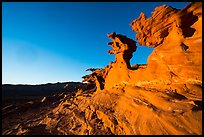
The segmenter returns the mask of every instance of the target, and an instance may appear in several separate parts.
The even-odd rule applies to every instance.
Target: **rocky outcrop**
[[[147,19],[145,14],[143,13],[141,13],[139,17],[130,24],[133,30],[133,31],[137,32],[136,37],[137,40],[139,44],[144,46],[155,47],[162,43],[163,43],[164,38],[168,35],[170,29],[172,29],[174,23],[176,23],[176,21],[173,16],[178,12],[178,10],[169,6],[165,5],[155,8],[155,11],[153,12],[151,17]]]
[[[97,90],[103,90],[104,88],[104,81],[105,83],[104,76],[104,71],[106,70],[102,69],[98,69],[90,68],[85,71],[92,71],[92,73],[88,75],[86,75],[81,78],[85,79],[81,82],[87,82],[88,86],[90,84],[95,84],[97,88]]]
[[[112,50],[109,50],[108,53],[111,54],[116,54],[115,61],[110,63],[109,65],[104,67],[104,69],[96,69],[90,68],[92,69],[87,69],[87,71],[89,70],[93,72],[89,75],[84,76],[81,78],[85,79],[81,82],[88,82],[88,84],[96,84],[97,88],[98,89],[102,90],[105,86],[106,89],[111,87],[115,85],[116,83],[120,83],[122,81],[127,81],[129,78],[129,70],[131,69],[130,60],[131,59],[133,55],[132,55],[136,50],[136,43],[134,40],[127,38],[127,37],[120,34],[116,34],[114,31],[113,33],[106,35],[113,41],[108,43],[108,45],[112,47]]]
[[[108,35],[113,42],[109,43],[114,49],[108,52],[116,55],[116,60],[104,68],[104,73],[103,77],[105,82],[104,89],[94,94],[93,99],[94,108],[99,108],[101,106],[114,112],[106,114],[106,109],[101,109],[97,114],[98,118],[103,120],[104,126],[110,128],[111,133],[116,134],[201,134],[201,129],[202,125],[201,121],[202,115],[201,107],[202,95],[202,37],[202,7],[201,3],[191,3],[183,9],[179,10],[166,5],[155,8],[155,10],[150,18],[146,19],[145,14],[141,13],[138,19],[134,20],[131,24],[133,31],[137,32],[136,37],[140,45],[145,46],[154,47],[154,50],[148,59],[148,63],[145,65],[136,65],[130,67],[129,62],[136,47],[133,41],[126,45],[123,39],[122,43],[118,38],[115,33]],[[114,117],[118,124],[112,124],[109,120]],[[131,41],[130,39],[125,39],[126,42]],[[128,50],[127,54],[124,53]]]
[[[126,65],[126,68],[131,68],[130,65],[130,60],[132,57],[132,53],[136,51],[136,42],[134,40],[127,38],[127,37],[120,34],[117,34],[114,32],[110,34],[108,34],[108,37],[114,42],[109,42],[108,45],[110,45],[113,49],[108,51],[109,54],[116,54],[116,58],[115,62],[120,63]]]
[[[176,9],[170,6],[165,5],[157,7],[153,13],[152,11],[152,15],[151,17],[147,19],[144,13],[141,13],[139,17],[130,24],[133,30],[137,33],[136,35],[136,39],[137,39],[139,44],[144,46],[155,47],[160,46],[158,45],[163,44],[164,40],[167,39],[168,36],[173,34],[174,36],[172,40],[176,41],[178,40],[182,41],[184,38],[193,36],[196,30],[195,28],[191,27],[194,23],[198,21],[202,14],[202,10],[201,3],[192,3],[192,4],[188,6],[181,10]]]
[[[109,53],[117,54],[115,62],[111,62],[109,66],[104,69],[106,76],[104,76],[105,86],[104,90],[96,93],[92,98],[96,108],[100,106],[108,107],[109,109],[114,111],[109,118],[115,117],[118,125],[112,125],[105,117],[105,110],[101,110],[102,112],[96,114],[104,120],[103,122],[107,124],[113,134],[201,134],[201,129],[202,125],[201,121],[202,81],[202,29],[202,7],[201,3],[191,3],[183,9],[179,10],[166,5],[155,8],[155,10],[150,18],[146,19],[145,14],[141,13],[138,19],[134,20],[131,24],[133,31],[137,32],[136,37],[140,45],[145,46],[154,47],[154,52],[149,56],[147,65],[135,65],[134,69],[129,65],[129,61],[132,56],[132,53],[136,50],[134,42],[129,43],[129,48],[126,48],[125,42],[118,44],[115,42],[120,41],[114,37],[110,37],[117,35],[114,33],[109,36],[113,42],[109,44],[114,48]],[[129,56],[124,60],[124,54],[127,49],[129,49]],[[127,42],[132,40],[126,39]],[[153,126],[157,124],[157,128]]]
[[[153,47],[155,48],[151,55],[148,58],[147,68],[143,73],[143,79],[137,72],[133,72],[134,77],[137,77],[137,80],[132,81],[143,80],[149,81],[156,80],[161,83],[165,84],[176,83],[188,83],[201,85],[202,83],[202,26],[202,3],[197,3],[193,3],[185,7],[184,9],[178,10],[169,6],[165,5],[155,8],[155,10],[150,18],[146,19],[145,14],[141,13],[138,19],[134,20],[131,24],[133,31],[137,32],[136,37],[139,44],[145,46]]]
[[[111,87],[118,83],[122,82],[123,81],[128,81],[129,77],[129,71],[131,68],[130,64],[130,60],[132,57],[133,52],[137,51],[136,50],[136,43],[134,40],[127,38],[127,37],[120,34],[117,34],[114,32],[110,34],[108,34],[108,37],[113,41],[108,43],[113,49],[108,51],[109,54],[115,54],[115,61],[110,63],[109,67],[106,70],[107,73],[105,74],[108,76],[105,76],[105,87],[106,89]]]
[[[120,34],[112,33],[107,36],[113,41],[108,43],[113,49],[107,52],[115,55],[115,61],[106,66],[102,69],[87,69],[93,72],[83,77],[85,82],[89,85],[95,84],[96,88],[89,89],[89,88],[79,89],[76,93],[59,95],[61,101],[57,101],[57,106],[49,110],[43,111],[43,114],[38,114],[38,119],[34,118],[30,120],[28,116],[23,120],[23,124],[14,125],[2,133],[5,134],[16,134],[20,135],[33,134],[33,129],[44,130],[46,134],[70,135],[74,134],[81,135],[91,135],[95,134],[99,135],[103,134],[108,135],[116,134],[157,135],[202,135],[202,57],[202,3],[197,3],[191,3],[183,9],[179,10],[165,5],[156,8],[148,20],[143,13],[135,20],[131,24],[133,30],[137,33],[136,38],[140,45],[154,47],[154,50],[148,59],[148,63],[144,64],[130,65],[131,54],[136,51],[135,41],[128,38]],[[50,100],[46,98],[39,103],[48,104],[56,100]],[[5,110],[14,106],[10,106],[5,108]]]

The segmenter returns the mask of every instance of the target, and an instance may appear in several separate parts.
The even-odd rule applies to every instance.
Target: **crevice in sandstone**
[[[183,43],[180,44],[182,45],[180,45],[182,49],[184,52],[188,50],[190,48],[188,46]]]
[[[196,100],[198,101],[194,101],[194,103],[198,106],[194,106],[192,109],[193,111],[197,111],[202,110],[202,101]]]

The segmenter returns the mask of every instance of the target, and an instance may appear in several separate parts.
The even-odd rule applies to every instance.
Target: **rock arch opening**
[[[130,60],[130,64],[132,69],[134,70],[138,68],[140,64],[141,65],[146,65],[147,63],[148,58],[151,53],[153,52],[154,48],[152,48],[145,46],[138,46],[137,44],[137,48],[136,52],[133,53],[133,56]]]

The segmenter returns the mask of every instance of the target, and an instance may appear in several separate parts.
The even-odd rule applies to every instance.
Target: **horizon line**
[[[86,82],[74,81],[65,81],[63,82],[54,82],[40,83],[35,84],[27,83],[2,83],[2,85],[39,85],[52,84],[66,83],[72,82],[79,83],[84,83]]]

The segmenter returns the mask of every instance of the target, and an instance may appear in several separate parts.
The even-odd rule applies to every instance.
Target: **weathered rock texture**
[[[61,134],[65,135],[70,134],[130,134],[143,135],[148,134],[152,135],[173,134],[180,134],[184,135],[189,134],[202,134],[202,61],[202,3],[199,2],[190,4],[182,10],[175,9],[166,5],[157,7],[150,18],[147,20],[143,12],[138,19],[134,20],[131,24],[133,30],[137,33],[136,38],[140,45],[154,47],[153,53],[149,56],[147,65],[134,65],[134,69],[130,64],[132,53],[136,51],[135,41],[119,34],[113,33],[107,36],[113,41],[107,44],[114,48],[107,53],[116,54],[115,61],[101,69],[89,69],[93,73],[82,78],[90,84],[95,84],[96,88],[84,90],[79,90],[73,95],[64,95],[61,100],[58,106],[48,111],[39,118],[34,119],[18,126],[14,125],[12,130],[5,131],[4,134],[33,134],[30,129],[33,127],[43,126],[47,134]]]
[[[138,19],[134,20],[131,24],[133,31],[137,32],[136,37],[140,45],[147,46],[155,48],[153,52],[149,57],[147,67],[142,77],[140,74],[133,74],[137,80],[154,80],[166,84],[170,84],[175,82],[184,84],[188,83],[201,85],[202,81],[202,43],[202,7],[201,3],[193,3],[180,10],[175,9],[166,5],[155,8],[155,10],[150,18],[146,19],[144,13],[141,13]]]
[[[119,83],[124,81],[128,81],[129,77],[129,70],[131,70],[130,60],[132,57],[133,56],[132,53],[136,51],[136,43],[134,40],[127,38],[127,37],[120,34],[117,34],[114,32],[110,34],[108,34],[108,37],[113,41],[108,43],[112,48],[112,50],[109,50],[108,53],[111,54],[116,54],[115,61],[110,63],[109,65],[104,67],[104,69],[96,69],[90,68],[92,69],[87,69],[87,71],[89,70],[93,72],[89,75],[84,76],[81,78],[84,78],[83,82],[88,82],[88,84],[92,84],[95,83],[97,87],[97,89],[101,90],[105,88],[106,89],[113,87],[116,83]]]
[[[114,86],[117,82],[118,83],[125,81],[128,81],[129,77],[129,71],[131,68],[130,64],[130,60],[132,57],[132,53],[136,51],[136,42],[130,39],[125,36],[118,34],[115,33],[115,32],[111,34],[108,34],[108,37],[114,42],[109,42],[108,45],[110,45],[113,49],[108,51],[109,54],[116,54],[115,61],[110,63],[108,68],[105,68],[106,72],[105,81],[105,88],[107,89]]]
[[[105,83],[104,78],[104,69],[97,69],[92,68],[85,70],[88,71],[92,71],[92,73],[88,75],[86,75],[81,78],[85,79],[81,82],[87,82],[89,84],[95,84],[97,88],[97,90],[103,90],[104,88],[104,81]]]

